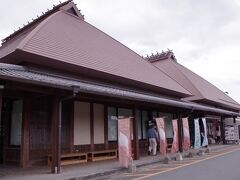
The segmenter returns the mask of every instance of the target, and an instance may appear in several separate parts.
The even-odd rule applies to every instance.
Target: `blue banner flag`
[[[195,118],[197,119],[194,119],[194,128],[195,132],[194,145],[194,149],[197,149],[201,147],[201,142],[200,133],[199,122],[199,118]]]
[[[203,139],[202,146],[207,146],[208,144],[207,132],[206,119],[207,118],[202,118],[203,125],[204,129],[204,135]]]

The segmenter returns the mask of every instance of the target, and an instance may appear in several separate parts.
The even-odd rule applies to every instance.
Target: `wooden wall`
[[[41,97],[43,98],[38,98],[33,100],[32,102],[32,106],[30,120],[30,164],[46,164],[47,162],[46,158],[48,154],[51,154],[51,98],[47,97]],[[70,146],[70,122],[71,114],[70,116],[71,111],[70,109],[71,107],[68,102],[64,102],[62,108],[63,109],[62,116],[62,136],[61,140],[62,144],[62,152],[69,152]]]

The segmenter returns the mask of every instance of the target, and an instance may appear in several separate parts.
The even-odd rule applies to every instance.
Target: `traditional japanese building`
[[[85,21],[83,16],[72,1],[67,1],[58,5],[30,23],[4,39],[0,48],[0,110],[1,114],[0,125],[0,157],[1,163],[11,163],[18,164],[24,167],[39,164],[47,164],[47,157],[51,156],[51,168],[54,173],[56,167],[60,167],[59,154],[70,153],[83,153],[107,150],[117,149],[117,124],[116,117],[123,116],[128,116],[132,117],[134,159],[139,159],[142,150],[146,152],[146,144],[147,140],[146,133],[149,120],[155,117],[168,115],[169,119],[166,123],[167,137],[171,138],[172,134],[171,125],[171,119],[185,117],[194,113],[215,115],[221,118],[239,116],[239,105],[230,101],[224,95],[224,99],[216,101],[208,98],[208,102],[198,100],[194,91],[198,92],[195,87],[188,88],[172,77],[163,69],[154,66],[143,58],[119,42]],[[178,69],[175,73],[181,73]]]
[[[172,51],[168,51],[160,53],[154,54],[145,58],[160,70],[165,73],[174,80],[187,90],[192,94],[192,96],[181,99],[187,101],[195,102],[199,104],[211,106],[213,107],[226,109],[232,111],[238,112],[240,108],[239,104],[225,93],[220,90],[212,84],[193,72],[177,62],[177,60]],[[204,114],[200,114],[200,118],[201,117],[207,117],[208,123],[208,131],[209,129],[208,135],[215,139],[216,133],[216,127],[225,124],[221,123],[221,116],[217,116],[213,114],[204,112]],[[224,133],[223,126],[222,128],[222,133]],[[198,118],[199,114],[195,114]],[[224,137],[224,134],[221,136]],[[235,119],[235,117],[232,118]]]

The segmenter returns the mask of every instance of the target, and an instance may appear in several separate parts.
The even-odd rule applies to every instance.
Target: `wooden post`
[[[138,110],[135,106],[134,110],[134,114],[133,125],[133,134],[134,138],[133,136],[134,142],[134,160],[138,160],[140,159],[139,150],[139,146],[138,131],[138,125],[139,119],[138,114]]]
[[[52,103],[52,125],[51,129],[52,147],[52,155],[51,172],[54,173],[59,173],[61,172],[60,167],[60,155],[61,141],[60,143],[61,137],[59,139],[59,136],[61,136],[61,131],[58,130],[61,129],[61,103],[60,98],[58,98],[54,97]]]
[[[0,128],[1,128],[0,132],[1,130],[0,139],[1,137],[0,142],[0,163],[4,162],[3,161],[4,156],[3,147],[4,143],[2,142],[4,141],[3,134],[3,124],[5,124],[1,121],[3,121],[2,116],[2,91],[0,91]]]
[[[93,103],[90,103],[90,147],[91,151],[94,151],[94,116]]]
[[[183,127],[182,118],[182,114],[178,114],[178,135],[179,143],[178,141],[179,147],[179,152],[183,152]]]
[[[74,101],[71,101],[70,104],[70,110],[69,108],[70,112],[70,118],[69,116],[70,120],[70,132],[69,130],[70,135],[69,144],[70,148],[70,152],[73,153],[74,151]]]
[[[234,115],[233,119],[233,123],[236,124],[236,117]]]
[[[223,144],[226,144],[225,137],[225,133],[224,122],[224,118],[225,117],[221,116],[220,126],[221,128],[221,138],[223,142]]]
[[[29,127],[30,121],[31,103],[31,102],[28,98],[24,98],[23,101],[23,110],[22,133],[21,153],[20,160],[21,167],[25,168],[26,167],[28,166],[29,162],[29,151],[30,135],[30,131]]]
[[[104,104],[104,139],[105,149],[108,150],[109,149],[108,136],[108,111],[107,106],[108,105]]]

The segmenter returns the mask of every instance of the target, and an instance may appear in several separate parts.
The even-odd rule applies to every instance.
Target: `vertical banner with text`
[[[119,160],[120,164],[125,167],[128,167],[130,163],[132,160],[132,156],[131,139],[131,133],[130,118],[125,118],[123,119],[118,119],[118,144]]]
[[[204,129],[204,135],[202,145],[203,147],[208,145],[207,131],[206,118],[203,117],[202,120],[203,125]]]
[[[197,149],[201,147],[201,142],[200,131],[199,122],[199,118],[195,118],[197,119],[194,119],[194,129],[195,133],[194,136],[195,134],[194,139],[194,149]]]
[[[189,127],[188,118],[182,118],[183,128],[183,149],[186,151],[190,149],[190,138]]]
[[[173,121],[172,119],[173,131],[173,141],[171,151],[171,153],[177,153],[179,150],[179,146],[178,131],[178,119],[174,119]]]
[[[160,138],[160,153],[164,155],[166,155],[166,147],[167,145],[165,133],[165,127],[164,118],[156,118],[156,120],[155,118],[156,122]]]

